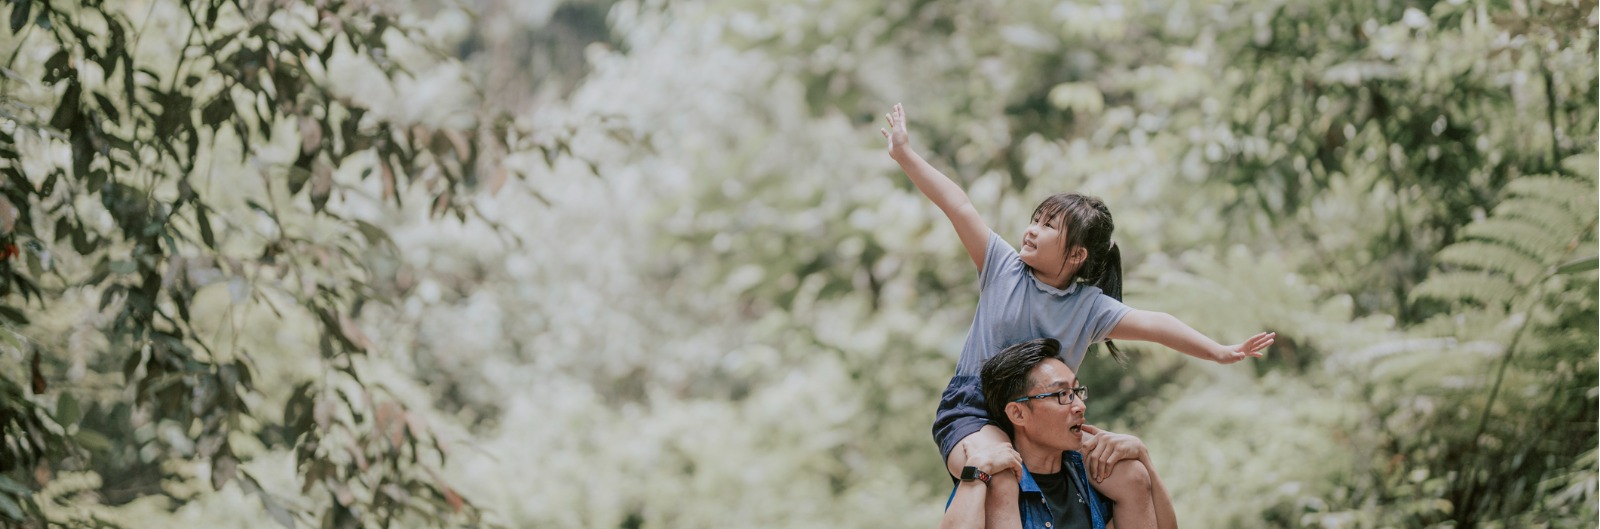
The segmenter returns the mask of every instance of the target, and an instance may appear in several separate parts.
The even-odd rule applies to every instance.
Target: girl
[[[989,423],[977,376],[984,361],[1008,345],[1038,338],[1053,338],[1061,342],[1061,359],[1076,372],[1090,344],[1115,339],[1153,341],[1201,359],[1227,364],[1262,355],[1261,351],[1274,342],[1275,333],[1261,333],[1240,344],[1224,347],[1168,314],[1133,309],[1121,303],[1121,254],[1112,241],[1113,222],[1108,208],[1097,198],[1074,194],[1056,194],[1044,200],[1034,211],[1028,229],[1022,234],[1020,250],[1014,249],[988,227],[962,189],[911,149],[903,107],[897,103],[887,117],[889,128],[880,130],[889,142],[889,153],[920,191],[947,215],[979,273],[981,289],[978,307],[954,375],[941,399],[932,431],[952,476],[960,475],[968,455],[1010,442],[1000,428]],[[1122,460],[1127,452],[1106,432],[1108,439],[1096,439],[1099,450],[1085,450],[1091,474],[1104,494],[1115,500],[1123,487],[1141,486],[1136,481],[1115,479],[1124,475],[1137,477],[1143,468],[1114,472],[1140,463]],[[988,486],[989,528],[1018,526],[1016,472],[1004,472]],[[1156,514],[1164,527],[1173,525],[1171,511]],[[1108,342],[1113,355],[1121,353]]]

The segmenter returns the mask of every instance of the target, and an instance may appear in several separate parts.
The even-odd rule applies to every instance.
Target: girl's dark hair
[[[1039,204],[1032,215],[1031,219],[1049,218],[1058,229],[1065,229],[1067,236],[1064,241],[1063,254],[1072,248],[1082,246],[1087,250],[1087,257],[1075,274],[1075,280],[1095,286],[1107,295],[1118,301],[1122,301],[1122,269],[1120,251],[1112,239],[1114,228],[1113,217],[1104,202],[1096,197],[1074,193],[1061,193],[1049,197]],[[1126,357],[1115,344],[1108,340],[1106,346],[1113,358],[1125,365]]]
[[[1041,338],[1009,346],[984,363],[980,372],[980,385],[990,419],[996,422],[1008,436],[1014,435],[1013,426],[1004,412],[1006,406],[1012,399],[1019,398],[1028,389],[1030,374],[1035,367],[1046,360],[1059,357],[1060,345],[1056,339]]]

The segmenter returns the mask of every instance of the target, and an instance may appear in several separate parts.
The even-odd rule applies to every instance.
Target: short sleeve
[[[1001,277],[1013,263],[1020,260],[1018,253],[1000,236],[991,230],[986,247],[983,269],[980,274],[980,289],[986,288],[994,282],[996,278]]]
[[[1089,313],[1090,317],[1086,323],[1085,331],[1090,338],[1089,343],[1097,343],[1107,340],[1111,331],[1120,323],[1121,319],[1134,309],[1096,289]]]

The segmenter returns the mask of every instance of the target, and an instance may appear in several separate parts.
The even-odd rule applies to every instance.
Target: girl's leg
[[[1138,460],[1131,459],[1118,461],[1109,475],[1101,482],[1093,484],[1096,491],[1115,502],[1113,513],[1113,520],[1117,529],[1156,529],[1158,525],[1156,499],[1153,493],[1151,475],[1143,463]]]
[[[987,529],[1020,529],[1021,524],[1018,500],[1020,488],[1017,472],[1007,470],[992,476],[987,489],[987,498],[985,503],[986,525]],[[952,450],[947,462],[947,469],[953,477],[958,477],[966,463],[966,451],[977,451],[991,447],[996,444],[1010,444],[1010,439],[997,426],[987,425],[978,431],[966,437],[960,442],[966,449]]]

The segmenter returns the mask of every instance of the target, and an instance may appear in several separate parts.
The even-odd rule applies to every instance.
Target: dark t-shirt
[[[1092,520],[1090,510],[1081,491],[1081,486],[1071,472],[1067,472],[1067,466],[1063,465],[1062,472],[1054,474],[1032,474],[1034,481],[1038,484],[1041,493],[1054,518],[1054,529],[1092,529]]]

